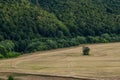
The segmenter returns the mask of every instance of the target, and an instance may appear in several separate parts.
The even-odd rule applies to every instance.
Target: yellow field
[[[18,58],[4,60],[0,60],[0,72],[9,72],[24,73],[28,74],[29,73],[34,74],[51,75],[65,76],[69,76],[81,78],[99,79],[111,80],[115,79],[116,80],[120,80],[120,43],[110,43],[106,44],[100,44],[86,45],[89,46],[91,50],[90,54],[92,55],[88,56],[82,56],[82,48],[81,46],[77,47],[66,48],[64,49],[60,49],[48,51],[37,52],[33,54],[25,55],[22,56]]]

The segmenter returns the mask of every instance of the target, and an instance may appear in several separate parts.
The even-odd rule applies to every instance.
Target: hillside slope
[[[65,0],[67,1],[61,0],[0,0],[0,41],[11,40],[15,45],[15,49],[13,50],[20,52],[30,52],[38,50],[43,50],[57,48],[62,47],[66,47],[78,45],[82,43],[90,43],[107,42],[120,41],[120,1],[118,0],[75,0],[77,1],[71,0]]]
[[[81,35],[82,36],[93,36],[100,35],[105,33],[114,34],[120,34],[120,1],[118,0],[75,0],[77,1],[71,0],[65,0],[67,1],[61,0],[33,0],[33,3],[35,3],[44,9],[51,13],[54,13],[58,19],[64,23],[70,31],[70,34],[73,36]]]

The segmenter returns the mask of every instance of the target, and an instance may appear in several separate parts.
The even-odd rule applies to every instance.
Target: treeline
[[[120,40],[120,35],[115,35],[103,34],[100,36],[93,36],[95,37],[91,36],[83,37],[85,36],[79,36],[72,38],[46,38],[38,39],[38,38],[31,40],[28,41],[28,40],[18,42],[17,44],[19,43],[18,47],[17,45],[15,46],[17,46],[16,49],[21,49],[17,51],[22,51],[26,53],[28,53],[38,51],[48,50],[67,47],[73,46],[77,46],[81,44],[92,43],[102,43],[115,42],[119,42]]]
[[[63,39],[57,38],[46,38],[38,39],[38,38],[31,40],[22,40],[14,42],[13,42],[10,40],[1,41],[0,44],[0,58],[9,58],[16,57],[20,55],[20,53],[17,52],[19,52],[24,53],[28,53],[38,51],[48,50],[67,47],[73,46],[77,46],[81,44],[92,43],[104,43],[120,41],[120,35],[116,36],[117,35],[102,34],[104,35],[94,37],[92,36],[85,37],[83,36],[78,36],[74,38],[61,38]],[[14,51],[18,51],[16,52]]]
[[[16,55],[19,55],[15,52],[19,52],[24,53],[37,51],[42,50],[46,50],[60,48],[64,47],[75,46],[80,44],[91,43],[112,42],[116,42],[120,41],[120,2],[117,0],[75,0],[77,1],[71,0],[65,0],[67,1],[61,0],[0,0],[0,53],[2,57],[9,57],[7,56],[12,54]],[[10,50],[6,45],[8,43],[12,46]]]

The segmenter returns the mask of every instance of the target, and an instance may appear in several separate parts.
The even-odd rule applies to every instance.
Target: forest
[[[93,43],[102,43],[115,42],[119,42],[120,40],[120,1],[118,0],[0,0],[0,58],[2,58],[6,57],[6,58],[19,56],[21,54],[27,53],[44,50],[48,50],[53,49],[66,47],[75,46],[82,44]]]

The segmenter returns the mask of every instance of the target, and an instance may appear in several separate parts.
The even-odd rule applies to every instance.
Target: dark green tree
[[[90,55],[90,48],[88,47],[83,47],[83,55]]]

